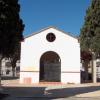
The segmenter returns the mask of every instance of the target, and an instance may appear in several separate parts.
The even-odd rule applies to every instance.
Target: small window
[[[10,72],[11,71],[7,69],[6,72],[6,74],[9,74]]]
[[[46,37],[46,38],[49,42],[53,42],[56,38],[54,34],[52,33],[48,33]]]

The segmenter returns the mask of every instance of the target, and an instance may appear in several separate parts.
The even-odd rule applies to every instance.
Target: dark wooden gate
[[[45,52],[41,57],[40,60],[40,72],[39,76],[40,74],[39,80],[41,81],[56,82],[60,82],[61,80],[61,60],[59,56],[56,52],[50,51]]]
[[[44,81],[56,82],[60,82],[61,76],[61,70],[60,63],[58,62],[56,63],[44,63]]]

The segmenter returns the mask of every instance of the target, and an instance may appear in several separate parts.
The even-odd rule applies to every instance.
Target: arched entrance
[[[49,51],[45,53],[41,56],[40,61],[40,77],[39,75],[40,81],[58,82],[62,81],[61,80],[61,60],[58,54],[52,51]]]

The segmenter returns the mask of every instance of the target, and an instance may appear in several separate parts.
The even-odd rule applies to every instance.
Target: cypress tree
[[[89,52],[89,53],[91,52],[93,59],[94,60],[96,61],[96,57],[100,56],[100,1],[98,0],[91,0],[91,3],[86,12],[85,20],[83,25],[81,29],[80,36],[80,41],[81,51]],[[89,63],[88,59],[83,60],[86,62],[87,60]],[[86,65],[85,67],[87,67]],[[95,67],[94,65],[93,67]],[[88,63],[87,64],[88,66]]]
[[[20,18],[19,13],[20,9],[20,5],[18,4],[18,0],[0,0],[0,77],[1,75],[1,62],[4,57],[9,57],[9,56],[14,54],[16,51],[16,44],[17,46],[20,42],[21,41],[23,40],[23,36],[22,34],[24,27],[24,25],[21,19]]]
[[[86,51],[91,51],[96,53],[96,55],[99,55],[100,51],[100,44],[99,46],[100,40],[100,1],[98,0],[92,0],[91,4],[87,10],[86,12],[85,21],[83,27],[81,28],[80,39],[81,50]]]

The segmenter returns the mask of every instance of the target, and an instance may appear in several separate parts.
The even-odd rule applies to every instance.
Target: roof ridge
[[[65,34],[70,36],[76,39],[78,38],[74,36],[68,32],[65,32],[61,30],[56,27],[52,26],[50,26],[45,28],[44,28],[36,32],[33,32],[33,33],[29,35],[24,37],[25,39],[32,36],[37,34],[48,29],[52,28],[64,33]]]

